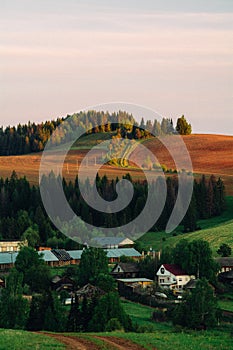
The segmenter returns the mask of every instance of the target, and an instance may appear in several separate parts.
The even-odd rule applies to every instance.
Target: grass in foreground
[[[128,301],[123,301],[122,304],[126,312],[129,314],[133,321],[138,323],[138,325],[153,325],[154,333],[127,333],[117,332],[111,333],[111,335],[126,338],[143,346],[147,349],[150,350],[156,347],[159,350],[169,350],[178,349],[193,350],[191,349],[202,350],[219,349],[226,350],[233,349],[233,325],[224,325],[213,330],[201,331],[197,331],[177,332],[171,323],[156,323],[151,320],[152,308]]]
[[[36,334],[20,330],[16,330],[0,329],[0,350],[44,350],[48,349],[53,350],[61,350],[65,349],[65,346],[54,339],[45,336],[41,334]]]

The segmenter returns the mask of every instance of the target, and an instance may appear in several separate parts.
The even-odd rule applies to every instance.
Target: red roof
[[[189,275],[183,270],[182,270],[180,266],[175,264],[163,264],[164,268],[168,271],[172,273],[172,274],[176,276],[179,275]]]

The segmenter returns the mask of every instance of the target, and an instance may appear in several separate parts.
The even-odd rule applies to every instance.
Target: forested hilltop
[[[145,123],[143,117],[140,124],[136,122],[132,114],[121,111],[114,113],[91,111],[86,112],[81,112],[73,115],[68,126],[67,124],[52,140],[52,144],[56,145],[63,144],[70,140],[75,129],[82,128],[84,133],[103,133],[120,132],[122,136],[137,139],[149,137],[153,134],[153,135],[157,136],[165,134],[173,134],[175,130],[172,119],[163,118],[161,122],[155,119],[154,121],[149,120]],[[59,118],[55,120],[43,122],[39,124],[29,122],[23,125],[19,124],[15,127],[8,126],[4,129],[2,126],[0,129],[0,156],[29,154],[30,153],[43,151],[46,143],[55,129],[65,120],[70,117],[69,115],[65,118]],[[182,117],[177,120],[176,130],[182,134],[191,134],[191,125],[187,123],[184,117]],[[135,124],[133,128],[129,128],[129,124]]]
[[[79,246],[59,232],[52,224],[43,207],[38,186],[30,186],[26,178],[18,178],[15,172],[11,177],[4,180],[0,178],[0,239],[15,239],[26,238],[33,247],[43,244],[56,248],[76,249]],[[117,213],[112,214],[99,212],[88,206],[80,194],[80,190],[78,182],[78,177],[76,181],[67,183],[63,178],[63,188],[68,201],[74,211],[79,216],[85,221],[96,226],[111,227],[122,225],[130,221],[141,212],[145,204],[147,197],[147,185],[141,181],[133,182],[134,190],[134,195],[127,208]],[[195,181],[193,196],[190,206],[182,223],[184,232],[196,231],[197,227],[197,220],[210,218],[221,214],[225,207],[224,185],[220,178],[218,180],[212,175],[208,181],[204,175],[200,181]],[[168,177],[167,180],[167,199],[162,213],[157,223],[150,229],[153,231],[164,230],[173,209],[176,200],[178,188],[177,179]],[[101,178],[97,176],[96,183],[97,189],[103,198],[110,201],[114,199],[116,195],[115,191],[117,180],[109,180],[105,175]],[[53,173],[45,181],[57,181]],[[129,174],[124,177],[132,181]]]

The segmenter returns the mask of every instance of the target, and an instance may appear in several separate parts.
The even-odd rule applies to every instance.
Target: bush
[[[122,330],[123,328],[121,324],[117,318],[113,318],[109,320],[106,325],[105,330],[105,331],[109,332],[117,330]]]
[[[140,325],[136,327],[136,333],[151,333],[155,330],[154,329],[153,325]]]

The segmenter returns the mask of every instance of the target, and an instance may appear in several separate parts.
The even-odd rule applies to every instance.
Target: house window
[[[179,281],[182,282],[182,278],[179,278]]]
[[[160,283],[164,283],[164,279],[160,279]]]

